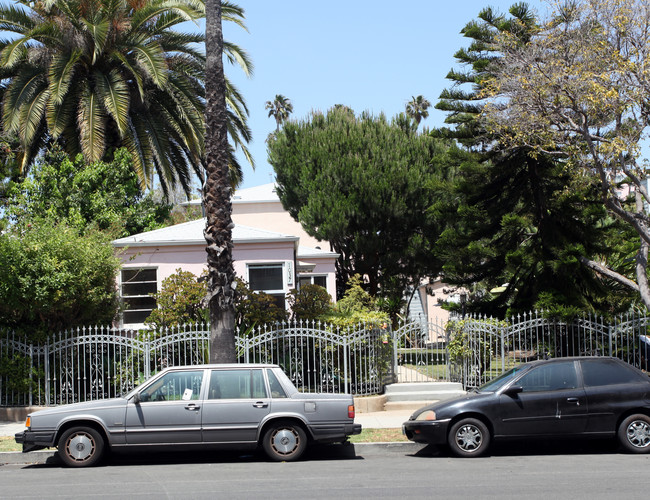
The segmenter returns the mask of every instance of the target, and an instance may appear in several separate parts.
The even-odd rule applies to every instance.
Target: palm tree
[[[144,186],[150,186],[155,172],[165,193],[178,183],[189,193],[192,171],[202,179],[204,150],[204,89],[205,57],[194,45],[204,42],[204,35],[177,32],[173,29],[187,20],[196,21],[205,15],[204,5],[201,0],[49,0],[34,3],[29,0],[17,0],[21,7],[0,6],[0,30],[14,33],[17,37],[0,42],[0,96],[3,106],[3,126],[6,131],[18,135],[22,148],[21,167],[24,172],[44,145],[51,141],[58,141],[69,155],[83,154],[87,161],[105,159],[118,147],[126,147],[132,154],[135,169]],[[248,111],[240,94],[231,86],[229,101],[231,116],[230,130],[234,147],[243,146],[251,139],[246,122]],[[240,64],[247,73],[252,67],[245,53],[237,45],[227,44],[225,52],[229,60]],[[243,25],[241,8],[228,4],[228,19]],[[242,170],[231,153],[233,168]]]
[[[273,116],[276,121],[276,131],[279,131],[280,125],[287,120],[289,116],[293,111],[293,106],[291,100],[280,94],[278,94],[273,101],[267,101],[265,105],[265,109],[269,110],[268,117]]]
[[[206,158],[205,162],[206,178],[203,194],[203,203],[206,214],[206,226],[204,233],[207,244],[208,282],[208,295],[206,299],[209,309],[211,334],[210,335],[210,362],[236,362],[234,333],[235,317],[234,310],[235,276],[232,259],[232,248],[231,189],[228,170],[229,158],[226,98],[227,85],[224,73],[223,60],[222,5],[220,0],[206,0],[206,108],[205,112],[206,130]]]
[[[416,96],[418,97],[413,96],[411,101],[406,104],[406,113],[410,118],[414,119],[418,127],[422,119],[425,119],[429,116],[428,109],[431,105],[429,101],[421,95]]]

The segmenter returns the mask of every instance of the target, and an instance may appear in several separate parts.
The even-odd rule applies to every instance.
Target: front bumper
[[[450,420],[424,421],[409,420],[403,424],[402,429],[404,435],[410,440],[419,443],[423,443],[439,445],[446,444],[447,440],[447,433]]]
[[[18,444],[22,444],[24,453],[54,446],[55,431],[36,431],[26,430],[15,434],[15,440]]]

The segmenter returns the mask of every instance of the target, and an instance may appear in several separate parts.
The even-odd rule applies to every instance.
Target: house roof
[[[280,201],[276,191],[276,183],[270,183],[243,189],[237,189],[232,196],[231,201],[233,204],[248,203],[265,203],[274,202],[279,203]],[[195,205],[199,206],[203,203],[201,199],[196,199],[180,204],[183,205]]]
[[[301,259],[318,258],[324,258],[331,257],[338,258],[339,254],[331,251],[325,250],[318,248],[312,248],[303,246],[299,246],[297,253],[297,258]]]
[[[206,223],[206,218],[196,220],[113,240],[113,246],[120,247],[188,245],[207,245],[203,233]],[[236,224],[232,232],[233,243],[256,243],[279,242],[297,242],[299,237]]]

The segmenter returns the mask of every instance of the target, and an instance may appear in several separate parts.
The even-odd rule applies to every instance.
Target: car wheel
[[[61,458],[66,465],[72,467],[83,467],[95,465],[101,459],[104,449],[104,441],[100,433],[94,429],[87,427],[73,427],[64,432],[58,442],[58,451]]]
[[[634,453],[646,453],[650,452],[650,417],[643,414],[635,414],[625,419],[621,424],[618,430],[618,437],[619,441],[625,450]]]
[[[487,451],[490,441],[490,434],[488,429],[484,423],[477,419],[470,418],[461,420],[452,426],[448,436],[448,444],[453,454],[460,457],[477,457],[482,455]]]
[[[303,453],[307,445],[307,438],[303,429],[297,424],[290,422],[279,422],[272,425],[265,434],[263,440],[263,448],[270,459],[277,461],[290,461],[297,460]]]

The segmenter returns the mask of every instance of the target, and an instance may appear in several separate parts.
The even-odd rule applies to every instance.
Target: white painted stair
[[[383,408],[387,411],[392,410],[399,410],[416,409],[431,403],[438,401],[450,399],[467,394],[460,383],[446,382],[423,382],[419,383],[399,383],[387,385],[385,388],[386,402]]]

